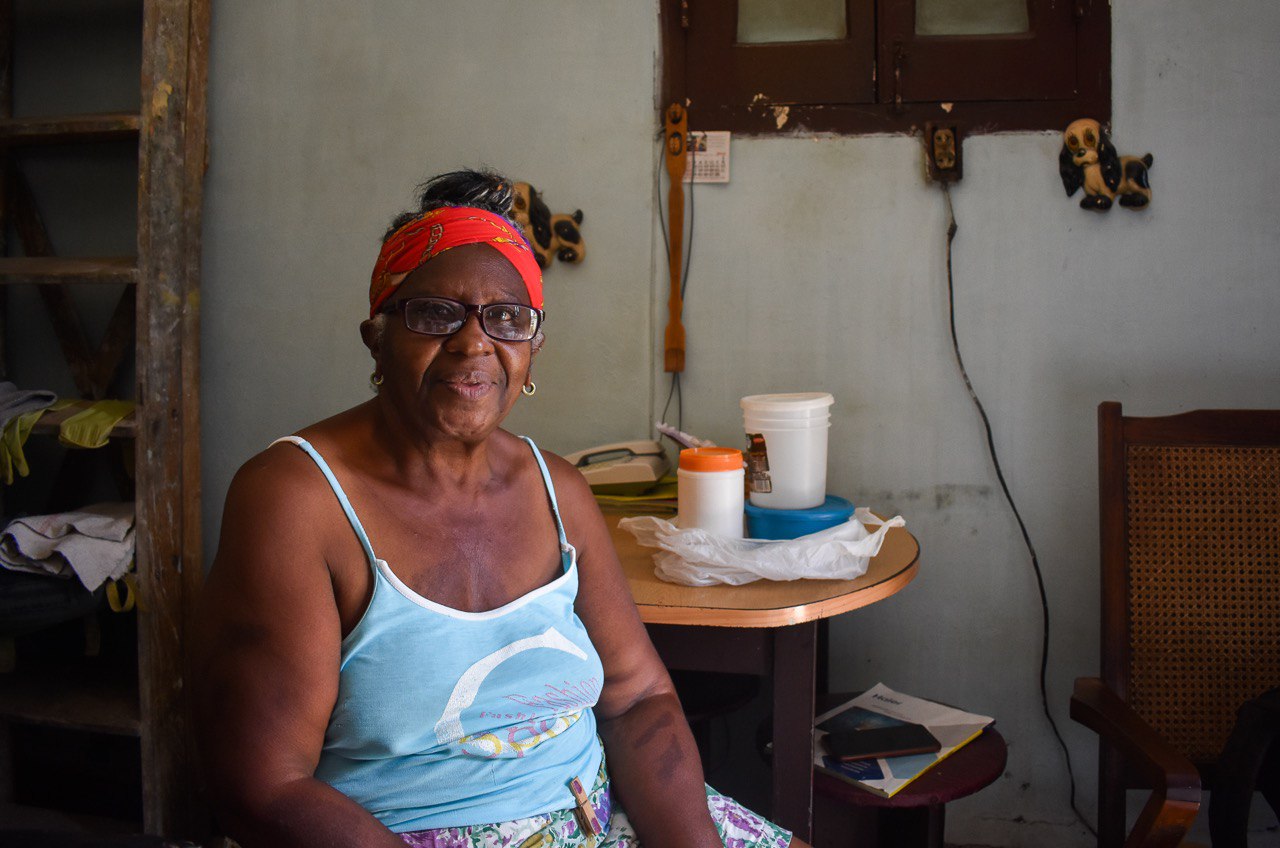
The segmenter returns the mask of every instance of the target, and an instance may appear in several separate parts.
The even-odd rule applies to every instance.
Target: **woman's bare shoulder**
[[[340,505],[320,466],[337,462],[338,471],[346,471],[342,459],[353,439],[358,439],[364,412],[361,406],[297,431],[296,435],[277,440],[247,460],[235,474],[228,490],[223,516],[222,539],[224,544],[236,539],[252,544],[271,538],[294,538],[307,549],[324,543],[324,528],[334,526],[333,518]],[[314,456],[299,443],[303,442],[315,452]]]
[[[557,500],[562,506],[578,502],[584,497],[594,503],[590,489],[584,477],[576,467],[559,455],[545,449],[537,447],[546,465],[556,492]]]
[[[271,500],[287,497],[300,497],[317,488],[317,484],[323,484],[323,477],[315,462],[302,447],[291,440],[275,442],[244,462],[234,475],[228,494],[228,500],[243,498],[256,501],[264,499]]]
[[[307,448],[327,464],[346,451],[349,443],[360,437],[367,413],[362,405],[310,425],[289,436],[278,439],[244,463],[233,478],[231,494],[243,494],[251,498],[310,497],[323,496],[329,489],[318,463]]]

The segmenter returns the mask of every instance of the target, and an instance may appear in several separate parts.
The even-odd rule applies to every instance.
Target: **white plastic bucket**
[[[800,422],[814,419],[829,418],[830,408],[835,401],[831,393],[819,392],[810,393],[784,393],[755,395],[744,397],[739,401],[745,417],[792,422]]]
[[[808,509],[822,505],[825,499],[828,435],[830,420],[829,410],[834,401],[830,393],[792,393],[748,396],[741,399],[745,433],[762,437],[767,458],[767,491],[759,491],[763,480],[754,475],[749,499],[754,506],[773,509]],[[758,474],[762,469],[753,467],[750,457],[747,464]]]
[[[830,425],[830,416],[799,420],[763,417],[754,415],[744,415],[744,425],[748,427],[754,426],[766,428],[787,429],[805,429],[818,428]]]

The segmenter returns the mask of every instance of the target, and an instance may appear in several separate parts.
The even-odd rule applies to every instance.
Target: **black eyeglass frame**
[[[493,340],[512,343],[530,341],[537,336],[545,321],[545,311],[540,309],[515,302],[499,302],[483,304],[467,303],[450,298],[434,296],[419,296],[406,298],[386,304],[377,310],[379,314],[401,313],[406,329],[417,334],[441,337],[453,335],[462,329],[473,312],[477,314],[481,330]],[[423,301],[443,301],[463,307],[464,311],[461,322],[455,330],[442,333],[433,333],[410,327],[407,314],[408,304]],[[536,317],[533,323],[532,331],[528,338],[520,339],[510,339],[496,336],[486,327],[484,311],[494,307],[513,307],[531,311]]]

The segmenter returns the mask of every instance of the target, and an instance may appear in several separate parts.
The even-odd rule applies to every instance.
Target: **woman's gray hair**
[[[372,332],[374,341],[380,348],[385,340],[385,335],[388,324],[388,314],[384,312],[380,312],[369,319],[373,328]]]
[[[418,186],[418,209],[401,212],[392,221],[383,237],[384,242],[406,223],[428,211],[445,207],[466,206],[478,208],[499,216],[508,221],[517,232],[521,232],[521,227],[510,217],[514,196],[514,183],[506,177],[491,170],[471,170],[467,169],[438,175]]]

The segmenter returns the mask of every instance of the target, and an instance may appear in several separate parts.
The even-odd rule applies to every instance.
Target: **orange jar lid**
[[[698,447],[681,450],[679,457],[679,468],[690,471],[705,472],[730,471],[741,470],[743,466],[742,452],[738,449],[722,447]]]

